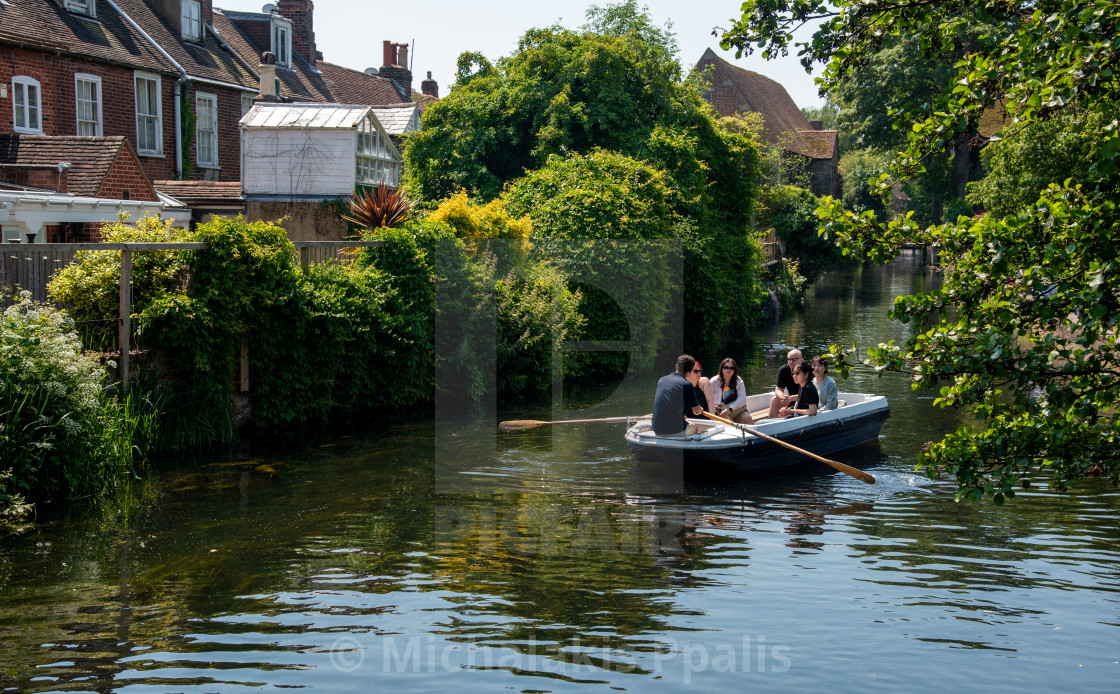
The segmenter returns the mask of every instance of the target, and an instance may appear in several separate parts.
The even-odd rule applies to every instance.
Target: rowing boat
[[[638,461],[683,462],[685,474],[691,476],[711,476],[762,472],[790,466],[808,460],[805,456],[750,432],[751,428],[815,454],[824,456],[877,440],[882,426],[890,411],[885,396],[858,393],[839,393],[839,405],[836,409],[819,411],[817,415],[762,420],[752,427],[744,428],[702,419],[688,419],[700,429],[691,436],[659,436],[654,433],[648,420],[639,421],[627,429],[624,440]],[[747,397],[748,411],[768,408],[771,392]]]

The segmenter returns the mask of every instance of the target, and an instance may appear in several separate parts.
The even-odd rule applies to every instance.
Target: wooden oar
[[[532,429],[545,425],[574,424],[577,423],[623,423],[642,418],[632,416],[630,417],[615,417],[595,419],[564,420],[552,421],[530,420],[514,420],[504,421],[499,424],[500,431],[519,431]]]
[[[741,428],[759,437],[778,444],[829,465],[838,470],[868,484],[875,484],[875,478],[869,474],[851,466],[828,459],[805,450],[778,438],[767,435],[748,425],[742,425],[710,413],[704,412],[705,417],[727,424]]]

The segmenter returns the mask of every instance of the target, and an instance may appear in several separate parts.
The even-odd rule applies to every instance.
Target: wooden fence
[[[10,288],[30,291],[33,299],[44,303],[48,300],[46,288],[54,274],[73,261],[78,251],[117,251],[121,253],[120,276],[120,307],[118,317],[118,365],[121,383],[127,384],[129,380],[129,359],[131,351],[131,285],[132,253],[136,251],[178,251],[209,249],[209,243],[127,243],[40,243],[0,245],[0,288]],[[311,265],[332,260],[338,262],[353,262],[358,248],[384,245],[384,241],[313,241],[309,242],[294,242],[295,250],[301,266],[305,271]],[[10,305],[15,298],[6,292],[1,298],[5,305]],[[115,320],[107,315],[106,320]]]

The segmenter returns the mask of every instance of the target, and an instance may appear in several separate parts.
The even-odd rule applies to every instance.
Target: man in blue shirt
[[[695,424],[689,424],[684,418],[689,415],[698,416],[704,411],[696,397],[694,388],[699,382],[701,371],[693,357],[686,354],[678,357],[675,372],[663,377],[658,381],[653,412],[652,427],[656,435],[693,435],[698,429]]]

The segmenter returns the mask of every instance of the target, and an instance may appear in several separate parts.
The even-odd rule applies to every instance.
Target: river
[[[821,465],[732,484],[686,485],[670,494],[647,488],[623,442],[621,425],[568,426],[498,435],[492,424],[443,430],[437,447],[432,423],[392,427],[279,455],[220,461],[165,471],[137,505],[122,515],[86,513],[44,522],[20,536],[0,540],[0,691],[241,692],[297,688],[321,692],[396,691],[761,691],[765,692],[1116,691],[1120,673],[1120,493],[1092,479],[1065,496],[1035,487],[1003,506],[953,502],[951,481],[927,479],[913,469],[922,445],[967,421],[962,414],[932,408],[933,394],[913,391],[904,377],[856,371],[840,388],[886,394],[893,410],[877,443],[834,456],[876,475],[873,487]],[[908,328],[885,318],[892,299],[939,281],[914,258],[904,257],[884,268],[850,268],[826,273],[810,291],[803,311],[753,335],[737,354],[750,390],[765,391],[791,345],[816,354],[833,342],[870,344],[905,337]],[[589,413],[638,414],[648,411],[652,382],[611,394],[581,395]],[[549,418],[551,411],[502,412],[502,418]]]

